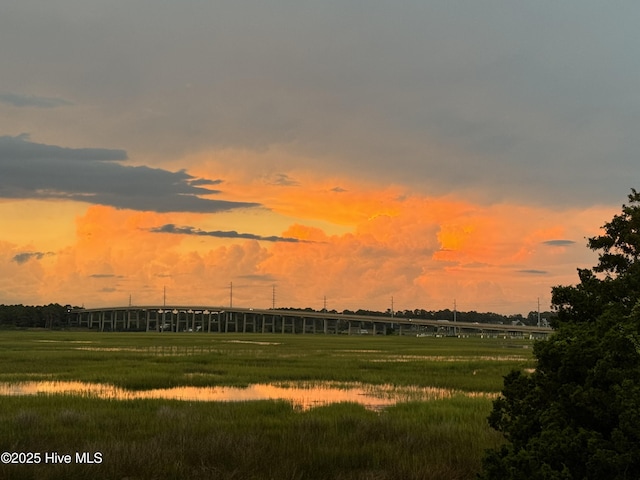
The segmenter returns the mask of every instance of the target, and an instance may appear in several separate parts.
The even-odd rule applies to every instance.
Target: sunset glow
[[[448,4],[401,2],[355,12],[349,6],[299,6],[292,10],[280,1],[267,8],[261,3],[212,5],[171,2],[158,8],[153,23],[146,13],[151,4],[90,6],[64,1],[37,11],[17,1],[0,16],[0,38],[7,47],[0,55],[4,68],[0,109],[0,304],[46,304],[51,302],[91,307],[133,304],[220,305],[233,304],[254,308],[281,307],[386,310],[451,309],[520,313],[549,308],[551,286],[576,283],[576,269],[596,263],[585,243],[618,208],[639,180],[634,102],[638,71],[630,71],[626,35],[635,35],[634,14],[591,4],[578,14],[563,4],[507,5],[498,16],[475,4],[464,14]],[[586,18],[618,27],[616,37],[583,26]]]

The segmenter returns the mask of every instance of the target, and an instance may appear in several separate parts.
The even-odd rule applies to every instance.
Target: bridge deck
[[[71,309],[70,320],[74,325],[97,328],[101,331],[139,330],[163,332],[168,331],[267,333],[311,333],[386,334],[392,329],[402,334],[410,333],[414,334],[427,333],[453,335],[474,333],[491,335],[500,334],[516,336],[532,336],[538,338],[546,337],[553,331],[547,327],[461,322],[442,320],[410,319],[401,317],[356,315],[324,312],[268,309],[234,308],[215,306],[135,306],[82,309]]]

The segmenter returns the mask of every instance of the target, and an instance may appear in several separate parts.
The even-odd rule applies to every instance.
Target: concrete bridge
[[[366,335],[387,334],[391,329],[401,335],[440,335],[445,336],[468,335],[506,336],[532,338],[543,338],[552,333],[552,329],[546,327],[460,322],[441,320],[412,319],[388,316],[371,316],[309,311],[220,307],[212,306],[136,306],[83,309],[73,309],[68,313],[71,325],[82,326],[103,331],[137,331],[174,332],[241,333],[354,334]]]

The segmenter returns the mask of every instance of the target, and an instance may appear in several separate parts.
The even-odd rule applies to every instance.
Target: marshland
[[[75,456],[77,452],[100,453],[100,463],[45,464],[0,464],[0,477],[28,479],[81,478],[303,479],[472,479],[479,472],[484,449],[497,447],[504,440],[486,424],[492,401],[502,388],[502,377],[512,369],[534,369],[531,341],[503,338],[455,338],[374,336],[170,333],[113,333],[35,330],[0,332],[0,451],[52,453]]]

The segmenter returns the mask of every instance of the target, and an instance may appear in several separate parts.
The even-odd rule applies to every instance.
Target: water
[[[188,401],[230,402],[264,400],[285,400],[291,402],[295,408],[304,410],[318,406],[342,402],[354,402],[372,410],[380,410],[397,403],[418,400],[423,401],[447,398],[464,392],[431,387],[400,387],[389,385],[370,385],[355,383],[298,383],[276,384],[254,384],[244,388],[220,386],[214,387],[195,387],[191,386],[137,391],[123,389],[112,385],[87,383],[72,381],[32,381],[16,383],[0,383],[0,396],[48,395],[67,394],[94,398],[124,400],[139,399],[166,399]],[[479,393],[468,392],[464,395],[473,396],[486,395]]]

